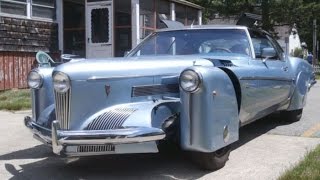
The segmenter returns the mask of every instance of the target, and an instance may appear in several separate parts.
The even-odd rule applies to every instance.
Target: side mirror
[[[267,47],[269,48],[263,48],[261,53],[261,57],[264,58],[271,58],[277,56],[277,54],[274,48],[273,48]]]
[[[276,56],[277,56],[277,54],[274,48],[273,48],[267,47],[269,48],[263,48],[261,53],[261,57],[264,58],[263,61],[263,63],[266,63],[267,60]]]

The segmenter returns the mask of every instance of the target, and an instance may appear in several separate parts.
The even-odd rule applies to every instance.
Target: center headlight
[[[199,86],[200,86],[201,80],[200,74],[192,70],[186,70],[181,73],[179,81],[180,81],[180,87],[185,91],[189,92],[193,92],[197,90],[198,90]]]
[[[53,75],[53,82],[54,88],[57,92],[62,93],[63,93],[67,92],[70,88],[70,81],[69,77],[65,74],[61,72],[58,72]]]
[[[28,75],[27,82],[29,87],[35,89],[37,89],[41,87],[43,82],[43,78],[41,74],[38,73],[40,72],[35,71],[31,71]]]

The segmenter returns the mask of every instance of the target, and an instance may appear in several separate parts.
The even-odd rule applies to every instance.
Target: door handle
[[[87,38],[87,42],[89,43],[90,42],[90,38]]]
[[[286,72],[288,71],[288,67],[282,67],[282,70]]]

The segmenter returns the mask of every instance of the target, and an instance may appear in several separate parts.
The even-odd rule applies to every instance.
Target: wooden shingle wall
[[[34,67],[36,66],[35,62],[35,55],[37,51],[44,51],[50,54],[54,54],[56,57],[59,53],[58,46],[58,24],[50,22],[45,22],[23,19],[12,18],[6,17],[0,17],[0,90],[3,90],[15,88],[26,88],[27,86],[26,80],[28,72]]]
[[[57,23],[36,21],[32,20],[11,18],[5,17],[0,17],[0,51],[8,51],[31,52],[43,51],[48,52],[58,52],[58,27]]]

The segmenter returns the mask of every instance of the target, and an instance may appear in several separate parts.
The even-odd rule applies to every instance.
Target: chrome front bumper
[[[99,130],[85,130],[69,131],[61,130],[60,126],[58,121],[53,121],[51,129],[45,128],[35,123],[32,118],[27,116],[24,120],[25,126],[33,132],[35,138],[48,145],[52,145],[53,153],[60,155],[66,154],[64,152],[67,146],[82,145],[110,145],[125,144],[140,143],[161,140],[165,138],[165,134],[163,130],[157,128],[145,127],[130,127],[121,129]]]

